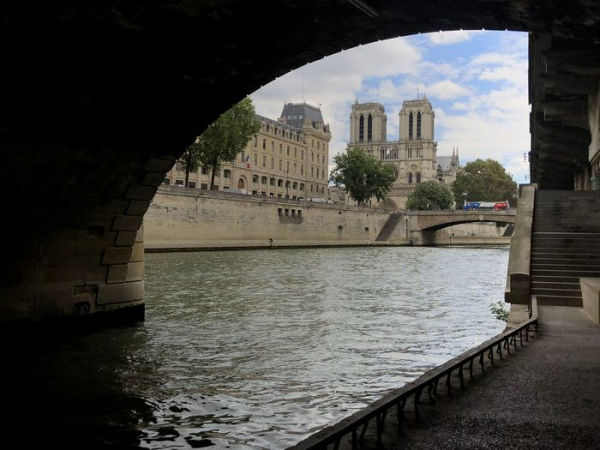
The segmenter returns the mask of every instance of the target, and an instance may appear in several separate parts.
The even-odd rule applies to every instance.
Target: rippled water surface
[[[399,248],[300,249],[158,254],[146,254],[146,319],[145,324],[95,332],[47,344],[41,343],[26,362],[17,358],[21,382],[35,385],[33,392],[20,398],[44,407],[25,407],[23,413],[43,422],[39,427],[42,434],[72,437],[74,449],[79,439],[89,443],[151,448],[187,448],[213,444],[213,448],[284,448],[363,407],[391,389],[396,388],[501,331],[505,326],[491,315],[489,305],[503,298],[508,248]]]

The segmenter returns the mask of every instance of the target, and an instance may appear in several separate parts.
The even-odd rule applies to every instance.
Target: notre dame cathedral
[[[350,119],[350,139],[347,147],[357,147],[381,160],[394,165],[396,176],[389,198],[397,208],[404,208],[408,196],[414,189],[416,184],[424,181],[435,180],[448,186],[455,180],[459,165],[458,150],[453,149],[452,156],[437,156],[437,144],[434,140],[434,126],[435,114],[429,100],[424,96],[415,100],[404,101],[399,116],[399,139],[395,141],[387,141],[387,118],[383,105],[376,103],[353,103]]]

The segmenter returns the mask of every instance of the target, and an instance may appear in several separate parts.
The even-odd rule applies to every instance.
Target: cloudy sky
[[[462,165],[477,158],[492,158],[500,161],[519,184],[528,181],[528,164],[523,159],[530,146],[527,64],[527,37],[526,33],[481,31],[457,31],[440,33],[423,34],[383,41],[347,50],[302,67],[279,78],[252,94],[257,113],[275,119],[280,116],[284,102],[306,102],[320,107],[325,120],[331,125],[330,166],[334,155],[345,150],[349,134],[349,114],[353,102],[378,102],[384,104],[388,119],[388,140],[396,140],[398,136],[398,115],[402,102],[424,94],[430,99],[436,114],[435,138],[438,142],[438,155],[451,155],[453,147],[458,147]]]

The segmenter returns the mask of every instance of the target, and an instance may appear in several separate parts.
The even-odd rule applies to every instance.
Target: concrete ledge
[[[583,308],[584,310],[595,324],[600,324],[600,278],[594,278],[584,277],[580,279],[583,302]]]

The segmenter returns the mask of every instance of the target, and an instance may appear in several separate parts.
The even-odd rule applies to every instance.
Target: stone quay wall
[[[389,218],[389,213],[377,210],[313,202],[174,187],[160,187],[144,218],[144,238],[146,251],[193,250],[216,248],[288,247],[301,246],[344,246],[371,245]]]

